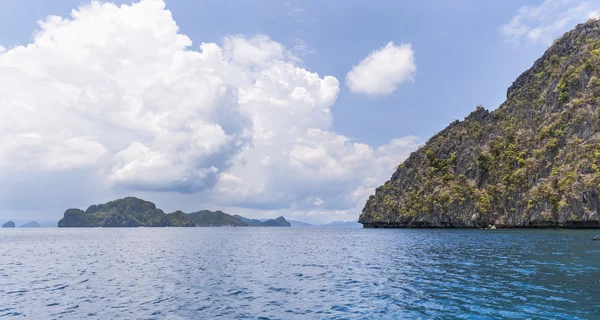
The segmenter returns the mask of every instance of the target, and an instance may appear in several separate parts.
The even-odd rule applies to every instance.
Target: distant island
[[[261,226],[283,227],[289,227],[292,225],[283,217],[279,217],[275,219],[260,220],[258,219],[250,219],[243,217],[239,215],[234,215],[234,217],[238,219],[247,225],[250,226],[263,227]]]
[[[600,20],[591,19],[555,41],[530,69],[520,75],[508,89],[506,101],[491,113],[480,106],[462,121],[457,120],[433,137],[398,166],[392,177],[375,191],[368,199],[359,220],[364,226],[373,228],[440,227],[600,228]]]
[[[231,227],[264,226],[290,227],[290,223],[283,217],[263,221],[255,219],[250,219],[237,215],[233,216],[221,211],[213,211],[205,210],[189,213],[178,211],[167,213],[157,208],[154,203],[133,197],[127,197],[102,204],[89,206],[85,211],[78,209],[70,209],[66,210],[63,217],[58,223],[58,227],[222,227],[226,226]]]
[[[215,211],[202,210],[202,211],[187,214],[188,219],[189,219],[197,226],[204,227],[227,226],[238,227],[249,226],[233,216],[223,212],[219,210]]]
[[[42,227],[38,222],[34,221],[30,221],[30,222],[24,224],[19,227],[21,228],[38,228]]]
[[[2,228],[15,228],[15,222],[12,221],[8,221],[2,225]]]
[[[1,225],[6,222],[12,222],[15,224],[15,228],[56,228],[57,226],[57,222],[55,219],[54,221],[50,220],[30,220],[10,219],[0,219],[0,225]]]

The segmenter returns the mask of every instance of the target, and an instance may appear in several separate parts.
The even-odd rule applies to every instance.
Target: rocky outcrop
[[[240,227],[247,226],[247,225],[235,217],[221,211],[220,210],[216,211],[202,210],[202,211],[191,213],[186,216],[197,226],[204,227],[223,227],[221,226]]]
[[[15,222],[11,221],[8,221],[2,225],[2,228],[15,228]]]
[[[432,138],[398,167],[389,181],[377,188],[375,194],[369,198],[358,221],[366,227],[487,227],[491,225],[499,227],[582,228],[599,228],[600,156],[600,20],[591,20],[567,33],[553,44],[533,66],[517,78],[507,91],[507,99],[498,109],[489,112],[480,106],[462,121],[455,121]]]
[[[133,197],[129,197],[112,201],[105,204],[95,205],[90,206],[85,212],[79,209],[69,209],[64,213],[64,217],[58,222],[58,227],[193,227],[194,223],[187,218],[186,215],[176,212],[169,214],[165,214],[161,209],[157,209],[155,205],[151,202]]]
[[[204,210],[191,213],[185,213],[179,210],[168,214],[157,208],[154,203],[133,197],[128,197],[112,201],[105,204],[93,205],[84,211],[79,209],[70,209],[66,210],[63,217],[58,223],[58,227],[220,227],[227,226],[238,227],[253,226],[255,221],[261,226],[291,226],[283,217],[264,221],[253,219],[247,219],[240,216],[233,216],[219,210],[215,211]]]

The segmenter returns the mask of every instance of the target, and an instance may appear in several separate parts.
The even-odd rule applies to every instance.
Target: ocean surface
[[[0,318],[59,319],[206,319],[219,317],[225,319],[372,319],[461,318],[470,319],[523,318],[550,319],[600,319],[600,241],[590,241],[598,231],[540,230],[409,230],[298,228],[170,228],[98,229],[0,229]]]

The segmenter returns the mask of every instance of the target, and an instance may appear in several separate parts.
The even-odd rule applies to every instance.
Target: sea
[[[600,241],[590,240],[599,231],[589,230],[494,230],[416,229],[270,228],[248,228],[170,228],[0,229],[0,318],[57,319],[418,319],[600,319]]]

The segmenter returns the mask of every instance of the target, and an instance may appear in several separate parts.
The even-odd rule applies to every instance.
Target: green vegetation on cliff
[[[490,113],[480,106],[462,121],[456,121],[432,138],[398,167],[391,179],[377,189],[368,200],[358,221],[367,227],[484,227],[490,225],[509,227],[600,227],[598,212],[600,208],[598,194],[600,190],[600,20],[591,20],[580,25],[557,40],[529,70],[520,75],[508,90],[507,99],[498,109]]]
[[[254,219],[247,219],[240,216],[233,216],[221,211],[212,211],[204,210],[187,214],[179,210],[168,214],[157,208],[154,203],[133,197],[128,197],[112,201],[105,204],[92,205],[85,211],[78,209],[70,209],[66,210],[63,217],[58,223],[58,227],[194,227],[249,226],[255,225],[244,221],[252,222],[257,221],[260,226],[291,226],[283,217],[262,221]]]
[[[203,226],[207,227],[216,226],[247,226],[247,225],[235,217],[221,211],[214,211],[202,210],[202,211],[191,213],[187,215],[188,219],[195,223],[196,226]]]
[[[79,209],[69,209],[64,213],[64,217],[58,223],[58,227],[163,227],[191,227],[195,225],[183,214],[176,212],[169,214],[165,214],[161,209],[157,209],[155,205],[151,202],[142,200],[134,197],[127,197],[125,198],[112,201],[105,204],[95,205],[90,206],[85,212]]]
[[[286,227],[290,227],[291,225],[285,218],[281,216],[275,219],[262,220],[256,219],[251,219],[238,215],[234,215],[234,217],[238,219],[244,223],[249,226],[257,226],[261,227],[265,226]]]

